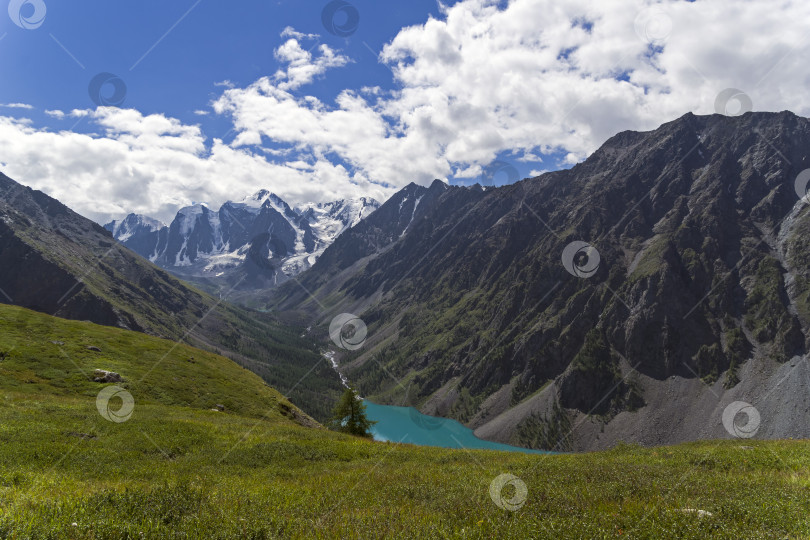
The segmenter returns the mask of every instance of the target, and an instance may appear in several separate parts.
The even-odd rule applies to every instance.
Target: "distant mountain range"
[[[241,288],[263,288],[276,286],[312,266],[325,249],[344,231],[372,213],[381,205],[371,198],[350,199],[291,208],[284,200],[267,190],[261,190],[237,202],[228,201],[215,211],[202,204],[182,208],[169,226],[146,216],[131,214],[120,221],[112,221],[104,226],[117,240],[145,258],[183,278],[221,286],[237,285]]]
[[[810,206],[799,198],[807,191],[810,163],[810,120],[788,113],[748,113],[739,117],[686,115],[651,132],[619,132],[579,166],[496,188],[450,186],[438,181],[428,187],[408,185],[365,220],[343,233],[297,281],[260,296],[269,308],[307,313],[324,329],[337,319],[354,341],[345,348],[338,328],[322,341],[333,348],[342,373],[373,402],[417,406],[425,413],[454,418],[472,427],[481,438],[541,448],[588,450],[609,447],[622,440],[656,444],[729,436],[722,420],[727,406],[736,401],[751,403],[761,414],[760,437],[810,437],[810,261]]]

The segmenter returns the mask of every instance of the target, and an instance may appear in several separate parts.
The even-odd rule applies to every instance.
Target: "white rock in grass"
[[[96,369],[94,372],[93,377],[94,382],[101,383],[122,382],[122,377],[117,373],[100,369]]]
[[[699,509],[695,509],[685,508],[680,510],[684,513],[691,513],[695,514],[699,517],[712,517],[713,515],[711,512]]]

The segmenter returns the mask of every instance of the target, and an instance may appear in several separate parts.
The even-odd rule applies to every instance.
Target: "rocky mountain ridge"
[[[431,187],[408,186],[328,248],[313,268],[299,276],[300,286],[282,286],[267,300],[270,307],[306,313],[325,327],[340,312],[354,313],[367,327],[367,337],[358,350],[337,350],[342,372],[372,401],[418,406],[425,413],[453,417],[476,429],[480,437],[543,448],[594,449],[626,440],[655,444],[726,435],[721,415],[732,400],[750,402],[771,420],[760,429],[765,437],[810,435],[810,403],[804,382],[810,327],[810,210],[802,198],[801,176],[810,166],[810,121],[790,113],[748,113],[739,117],[686,115],[651,132],[619,132],[579,166],[486,191],[434,183]],[[400,205],[415,207],[408,220],[401,220]]]

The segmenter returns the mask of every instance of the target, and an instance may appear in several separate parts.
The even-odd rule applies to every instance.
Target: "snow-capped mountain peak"
[[[228,201],[215,211],[204,204],[196,204],[180,209],[169,227],[144,216],[131,215],[121,222],[111,222],[105,226],[120,241],[135,251],[159,265],[185,277],[219,277],[247,268],[251,271],[263,273],[272,283],[279,283],[313,265],[326,248],[345,230],[356,225],[381,205],[371,198],[348,199],[330,202],[305,204],[293,210],[283,199],[265,188],[236,202]]]
[[[237,202],[231,202],[225,203],[231,206],[250,210],[254,212],[259,212],[262,208],[267,207],[272,208],[281,214],[290,217],[295,217],[296,214],[286,202],[280,197],[266,189],[261,189],[255,193],[244,198]]]
[[[266,189],[261,189],[255,193],[247,196],[240,201],[230,204],[234,204],[245,205],[243,206],[259,209],[264,205],[268,198],[276,196]]]
[[[155,232],[166,226],[158,220],[146,216],[130,213],[124,219],[111,222],[104,226],[113,233],[113,236],[122,242],[134,235],[144,231],[151,232]]]
[[[299,214],[311,224],[313,230],[319,238],[328,239],[329,245],[344,231],[356,225],[380,206],[376,200],[363,197],[355,199],[348,199],[330,202],[305,205],[296,209]]]

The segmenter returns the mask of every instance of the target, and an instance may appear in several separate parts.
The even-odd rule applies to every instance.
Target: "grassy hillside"
[[[46,399],[61,398],[72,400],[94,399],[104,385],[91,381],[96,368],[116,372],[124,378],[118,385],[132,394],[138,407],[142,405],[180,406],[195,409],[208,409],[224,404],[226,411],[248,417],[293,415],[310,424],[315,423],[256,375],[221,356],[177,343],[124,330],[52,317],[14,306],[0,305],[0,388],[15,395]]]
[[[540,456],[484,451],[458,451],[371,442],[296,424],[307,420],[259,378],[221,357],[127,331],[51,318],[25,310],[0,305],[0,497],[0,538],[660,538],[806,538],[810,533],[810,445],[806,442],[723,441],[654,449],[626,447],[598,454]],[[97,368],[118,371],[136,402],[132,417],[124,423],[107,422],[96,410],[96,395],[105,385],[91,382],[85,374]],[[492,480],[504,473],[515,474],[529,489],[524,506],[513,512],[498,507],[488,493]],[[225,412],[210,411],[218,403],[226,406]]]

